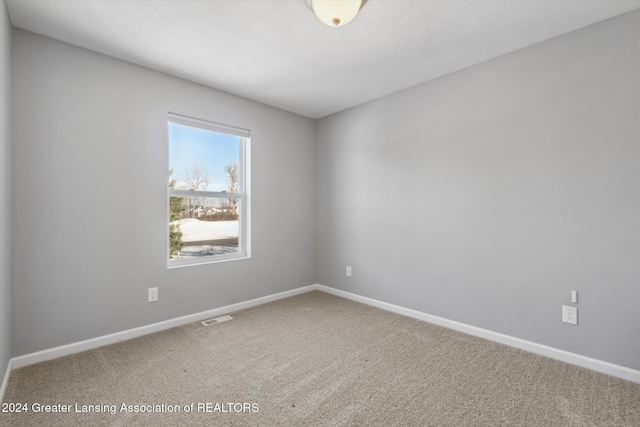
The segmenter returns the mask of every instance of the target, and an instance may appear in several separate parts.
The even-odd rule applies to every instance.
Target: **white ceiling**
[[[329,28],[318,22],[304,0],[127,1],[107,0],[7,0],[10,19],[14,26],[190,80],[312,118],[319,118],[388,94],[462,69],[640,7],[640,1],[586,0],[437,1],[369,0],[353,22],[342,28]]]

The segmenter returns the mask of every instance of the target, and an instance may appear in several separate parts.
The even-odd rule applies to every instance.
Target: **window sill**
[[[222,255],[210,257],[194,258],[171,260],[169,260],[167,264],[167,268],[171,269],[192,266],[225,262],[249,259],[252,257],[246,254],[235,254],[233,255]]]

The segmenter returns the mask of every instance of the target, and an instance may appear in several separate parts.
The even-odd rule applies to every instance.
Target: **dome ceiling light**
[[[308,4],[320,21],[326,25],[332,27],[340,27],[346,25],[354,19],[361,8],[363,7],[367,0],[308,0]]]

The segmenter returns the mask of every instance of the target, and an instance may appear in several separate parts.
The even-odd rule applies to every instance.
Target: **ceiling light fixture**
[[[363,7],[367,0],[308,0],[308,4],[320,21],[326,25],[332,27],[338,27],[346,25],[354,19],[361,8]]]

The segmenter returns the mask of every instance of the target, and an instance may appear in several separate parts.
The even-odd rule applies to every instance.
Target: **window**
[[[249,225],[250,221],[249,178],[249,160],[250,132],[246,130],[169,113],[168,122],[169,159],[168,166],[168,267],[174,267],[244,258],[250,257]]]

